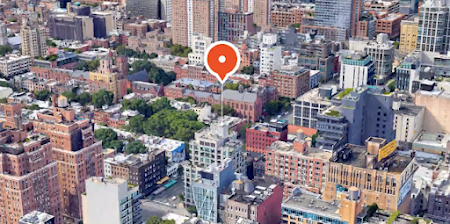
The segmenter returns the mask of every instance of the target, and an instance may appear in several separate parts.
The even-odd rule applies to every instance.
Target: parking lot
[[[165,190],[158,195],[150,195],[149,198],[153,201],[155,201],[172,204],[176,206],[180,203],[182,203],[179,199],[178,195],[180,194],[184,194],[184,187],[183,178],[178,178],[176,184]],[[176,197],[176,199],[174,200],[170,200],[174,197]]]

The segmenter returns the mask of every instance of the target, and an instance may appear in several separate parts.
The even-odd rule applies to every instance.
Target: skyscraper
[[[449,47],[449,34],[447,30],[449,29],[448,19],[449,13],[449,7],[446,3],[446,1],[436,0],[429,0],[424,2],[420,8],[419,21],[419,25],[417,37],[417,50],[423,51],[432,52],[444,53],[448,51]]]
[[[53,106],[53,111],[42,112],[37,114],[37,120],[33,122],[34,132],[44,134],[50,137],[52,145],[53,159],[58,162],[60,186],[60,199],[62,206],[63,219],[64,223],[77,223],[82,218],[81,199],[81,194],[85,192],[85,180],[90,177],[103,176],[103,167],[102,146],[102,142],[95,142],[94,138],[93,127],[89,120],[76,120],[74,109],[66,109],[67,101],[62,98],[57,101],[55,94],[52,98]]]
[[[189,142],[190,152],[190,164],[184,165],[184,171],[185,179],[184,177],[185,189],[185,204],[194,205],[193,191],[192,187],[195,180],[201,177],[201,172],[208,168],[212,165],[216,167],[220,166],[224,167],[226,163],[226,158],[231,158],[232,162],[230,163],[234,172],[245,174],[245,165],[244,158],[242,155],[242,149],[243,143],[237,140],[237,136],[236,132],[229,132],[228,125],[225,124],[213,123],[210,128],[205,128],[196,132],[195,135],[195,139]]]
[[[7,27],[5,23],[0,23],[0,45],[6,45],[8,44],[8,40]]]
[[[194,33],[202,34],[203,36],[212,38],[213,42],[218,40],[218,26],[219,4],[219,0],[172,0],[172,8],[177,10],[172,10],[172,40],[174,44],[179,44],[185,46],[191,46],[191,39]]]
[[[127,0],[127,11],[131,13],[131,15],[136,16],[142,16],[148,19],[160,19],[160,1],[158,0]]]
[[[340,1],[332,0],[315,0],[315,25],[322,27],[329,27],[338,29],[337,38],[339,40],[343,40],[347,39],[348,35],[356,36],[357,25],[362,12],[363,4],[363,0],[338,0]]]
[[[44,57],[47,53],[47,47],[44,28],[39,27],[36,22],[32,21],[25,17],[24,17],[20,31],[22,50],[22,55],[28,55],[33,58],[37,56]]]
[[[254,22],[257,26],[264,27],[268,26],[270,22],[270,20],[271,0],[253,0],[253,5],[252,11],[254,14],[254,19],[253,17]]]

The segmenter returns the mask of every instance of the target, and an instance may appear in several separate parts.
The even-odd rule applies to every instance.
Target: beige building
[[[418,17],[413,17],[413,19],[402,20],[401,25],[399,49],[399,50],[405,53],[410,53],[416,49],[417,41],[418,27],[419,29],[418,23],[419,25]]]
[[[206,50],[212,42],[212,40],[210,37],[206,37],[200,34],[195,34],[191,36],[191,46],[192,52],[188,54],[188,60],[189,64],[194,65],[199,64],[203,64],[204,60],[204,54]]]
[[[422,91],[420,90],[415,93],[415,103],[417,106],[421,106],[425,107],[425,115],[423,125],[423,130],[427,132],[438,133],[450,133],[450,94],[442,90],[426,91]]]
[[[22,55],[28,55],[33,58],[37,56],[43,57],[47,55],[47,46],[46,41],[45,32],[44,28],[40,27],[32,21],[31,21],[24,17],[20,31],[22,50]]]
[[[9,54],[2,57],[0,57],[0,72],[6,76],[12,76],[25,73],[28,72],[31,64],[31,57],[29,56],[21,56],[13,54]]]
[[[414,162],[414,158],[409,155],[395,153],[396,146],[395,141],[387,144],[385,139],[371,137],[366,140],[366,147],[348,144],[330,160],[329,168],[326,176],[325,191],[323,195],[324,200],[330,201],[334,199],[340,200],[348,190],[355,186],[361,190],[360,197],[367,206],[376,203],[380,209],[388,210],[392,212],[399,211],[405,214],[409,212],[410,197],[412,186],[412,177],[415,170]]]

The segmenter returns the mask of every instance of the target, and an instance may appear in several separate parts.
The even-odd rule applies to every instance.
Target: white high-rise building
[[[188,54],[188,58],[189,64],[193,65],[198,64],[203,64],[204,62],[204,54],[206,50],[212,42],[212,38],[203,36],[202,34],[198,34],[196,33],[191,36],[191,41],[190,45],[192,50],[192,52]]]
[[[172,17],[172,0],[161,0],[160,5],[161,18],[162,20],[166,20],[169,23],[171,23]]]
[[[195,138],[189,142],[190,154],[190,163],[185,165],[184,166],[184,173],[185,177],[184,181],[185,185],[185,203],[189,205],[194,205],[192,188],[192,184],[196,179],[200,177],[199,172],[211,166],[211,165],[218,166],[225,165],[225,159],[230,158],[232,161],[233,171],[236,173],[240,173],[245,174],[245,159],[242,154],[243,143],[237,140],[237,133],[229,130],[229,126],[226,124],[213,123],[210,127],[199,130],[195,134]]]
[[[6,45],[8,44],[8,40],[7,27],[5,23],[1,23],[0,26],[0,45]]]
[[[277,34],[269,33],[263,35],[262,42],[260,46],[260,73],[263,74],[269,74],[273,71],[275,70],[279,70],[281,68],[282,56],[282,47],[278,45],[277,44],[278,41]]]
[[[345,89],[350,88],[356,88],[363,85],[370,85],[374,84],[374,71],[375,69],[374,64],[371,60],[371,57],[367,55],[363,55],[359,53],[354,54],[346,57],[341,65],[340,82],[340,87]]]
[[[33,58],[37,56],[44,57],[47,55],[47,46],[46,41],[45,32],[44,28],[40,27],[35,23],[31,21],[24,17],[22,25],[20,32],[22,49],[22,55],[28,55]]]
[[[445,0],[427,0],[420,6],[419,20],[419,24],[417,38],[417,50],[423,51],[432,52],[446,53],[449,49],[449,35],[448,31],[450,27],[448,23],[449,9],[449,1]]]
[[[389,37],[386,33],[381,33],[377,35],[377,39],[372,41],[362,40],[357,40],[353,39],[349,41],[349,50],[363,52],[369,56],[370,56],[375,66],[375,73],[379,76],[390,77],[392,73],[392,65],[394,61],[394,47],[393,42],[389,41]]]
[[[138,191],[138,186],[129,185],[127,181],[122,179],[95,177],[91,177],[85,181],[86,185],[86,191],[82,196],[83,223],[88,224],[98,224],[102,223],[115,224],[142,224],[141,205],[141,201],[140,203],[141,196]]]

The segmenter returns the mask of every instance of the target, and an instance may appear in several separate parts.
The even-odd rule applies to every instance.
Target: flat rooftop
[[[268,190],[273,192],[273,190],[277,185],[276,181],[273,179],[269,177],[266,177],[262,178],[258,178],[252,181],[253,180],[244,180],[243,184],[245,184],[245,182],[249,181],[253,182],[253,186],[255,187],[253,192],[249,193],[248,193],[243,190],[236,190],[236,191],[229,199],[240,203],[249,204],[261,204],[267,197],[271,195],[271,192],[264,196],[264,192]]]
[[[417,116],[420,112],[424,110],[424,107],[420,106],[417,106],[413,104],[404,104],[402,103],[399,109],[400,110],[394,110],[394,114],[401,115]]]
[[[366,163],[366,157],[368,154],[366,150],[365,146],[361,146],[349,144],[346,144],[344,148],[341,151],[337,152],[337,159],[335,162],[360,168],[375,169],[380,170],[384,170],[390,173],[401,173],[411,162],[413,158],[411,156],[403,154],[398,154],[395,152],[378,162],[377,156],[375,156],[372,163]],[[333,158],[336,159],[336,157]]]
[[[450,134],[440,133],[432,133],[423,131],[414,141],[413,144],[413,148],[424,148],[441,151],[445,152],[446,150],[447,144],[450,140]]]
[[[332,158],[332,153],[327,151],[322,150],[324,149],[312,148],[308,148],[306,152],[302,153],[293,150],[293,144],[291,143],[280,141],[275,141],[267,148],[268,150],[275,151],[282,154],[289,155],[293,155],[307,157],[328,160]]]
[[[284,212],[284,208],[288,208],[315,214],[334,218],[339,220],[341,217],[338,212],[340,205],[338,201],[329,202],[321,200],[317,196],[304,193],[297,196],[293,196],[287,200],[282,204],[282,215]]]

